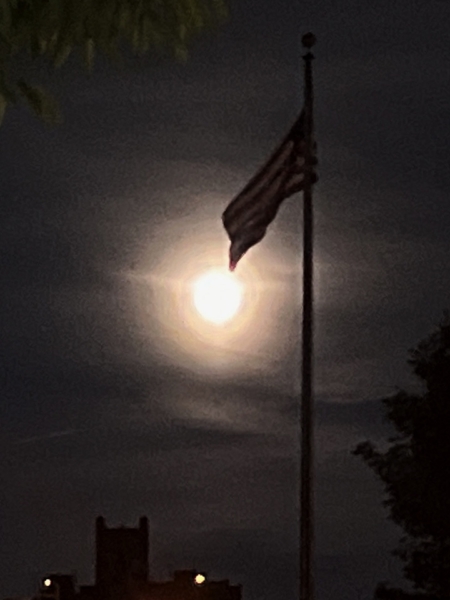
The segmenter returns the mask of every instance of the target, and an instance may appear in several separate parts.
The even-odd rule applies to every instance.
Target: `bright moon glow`
[[[198,574],[195,576],[195,580],[194,580],[197,585],[202,585],[205,581],[206,580],[203,574]]]
[[[216,217],[210,222],[200,215],[169,222],[164,230],[159,231],[158,237],[171,240],[171,244],[149,245],[146,259],[127,275],[130,283],[129,310],[136,322],[150,356],[157,355],[162,364],[180,367],[194,373],[208,376],[233,377],[238,374],[248,377],[250,373],[266,373],[273,369],[284,368],[282,358],[291,354],[297,336],[292,336],[292,326],[296,323],[298,308],[298,274],[297,263],[291,268],[283,259],[283,253],[270,251],[270,247],[264,245],[240,263],[237,273],[230,273],[227,268],[228,241],[219,235],[221,229]],[[205,204],[211,204],[211,197],[205,196]]]
[[[201,316],[206,320],[216,324],[222,324],[233,318],[237,313],[240,307],[242,299],[242,292],[241,287],[235,276],[230,274],[217,271],[209,271],[197,279],[194,284],[193,289],[194,305]]]
[[[50,587],[51,585],[51,580],[48,578],[43,581],[45,582],[43,582],[45,587]]]

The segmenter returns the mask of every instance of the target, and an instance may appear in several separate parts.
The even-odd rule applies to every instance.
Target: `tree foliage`
[[[381,600],[423,597],[450,598],[450,320],[448,312],[437,329],[410,353],[409,364],[422,386],[421,393],[411,393],[401,390],[391,397],[383,400],[387,420],[395,427],[396,435],[389,440],[389,446],[385,451],[381,451],[368,441],[358,445],[354,452],[361,457],[383,482],[386,493],[385,505],[389,508],[390,518],[403,529],[406,534],[393,554],[402,560],[404,575],[422,595],[410,594],[399,589],[391,589],[384,585],[378,587],[375,596]]]
[[[127,47],[137,54],[145,54],[152,50],[167,51],[182,59],[186,58],[190,42],[199,33],[220,23],[227,16],[226,0],[0,0],[0,122],[7,106],[16,103],[19,97],[24,98],[36,113],[51,121],[56,117],[56,105],[42,88],[19,79],[14,79],[14,58],[26,56],[31,60],[41,59],[48,60],[55,67],[61,67],[75,50],[80,52],[87,68],[92,69],[96,52],[116,59]]]

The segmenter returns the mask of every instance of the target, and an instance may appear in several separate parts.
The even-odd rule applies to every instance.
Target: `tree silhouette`
[[[450,316],[446,313],[438,328],[411,352],[408,362],[421,385],[421,390],[415,393],[400,390],[393,396],[383,400],[387,420],[395,427],[396,436],[389,439],[389,448],[383,452],[368,441],[359,444],[353,452],[361,457],[383,482],[387,497],[384,503],[389,508],[390,518],[404,530],[405,534],[393,554],[403,560],[403,573],[417,592],[412,593],[380,584],[374,595],[381,600],[398,600],[409,598],[450,598]]]
[[[20,78],[16,78],[14,73],[18,60],[28,59],[34,61],[39,58],[49,61],[55,68],[63,65],[74,50],[80,50],[88,69],[92,68],[95,54],[99,53],[110,58],[118,58],[127,48],[138,54],[145,54],[151,51],[168,52],[181,59],[186,58],[190,42],[199,33],[221,22],[226,15],[226,0],[0,0],[0,123],[8,105],[15,105],[20,98],[24,98],[37,115],[49,121],[55,121],[58,116],[57,104],[42,87],[32,85]]]

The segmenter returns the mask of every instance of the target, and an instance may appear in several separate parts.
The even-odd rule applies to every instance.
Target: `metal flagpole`
[[[313,397],[312,389],[313,357],[313,229],[312,178],[311,166],[313,151],[313,102],[312,61],[314,57],[310,50],[315,42],[315,35],[308,33],[302,37],[302,45],[309,50],[304,56],[304,99],[305,121],[305,183],[303,193],[303,309],[302,328],[301,405],[300,410],[301,442],[300,489],[300,600],[314,600],[313,562],[314,535],[313,520]]]

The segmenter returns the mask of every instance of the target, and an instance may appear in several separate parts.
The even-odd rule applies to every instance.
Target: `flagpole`
[[[312,386],[313,360],[313,232],[312,171],[311,167],[313,152],[313,98],[312,61],[314,57],[310,50],[315,42],[315,35],[308,33],[302,37],[302,45],[309,50],[304,56],[304,98],[305,120],[305,183],[303,191],[303,292],[301,394],[300,419],[301,437],[300,490],[300,600],[314,600],[313,555],[314,544],[313,509],[314,498],[313,493],[313,391]]]

